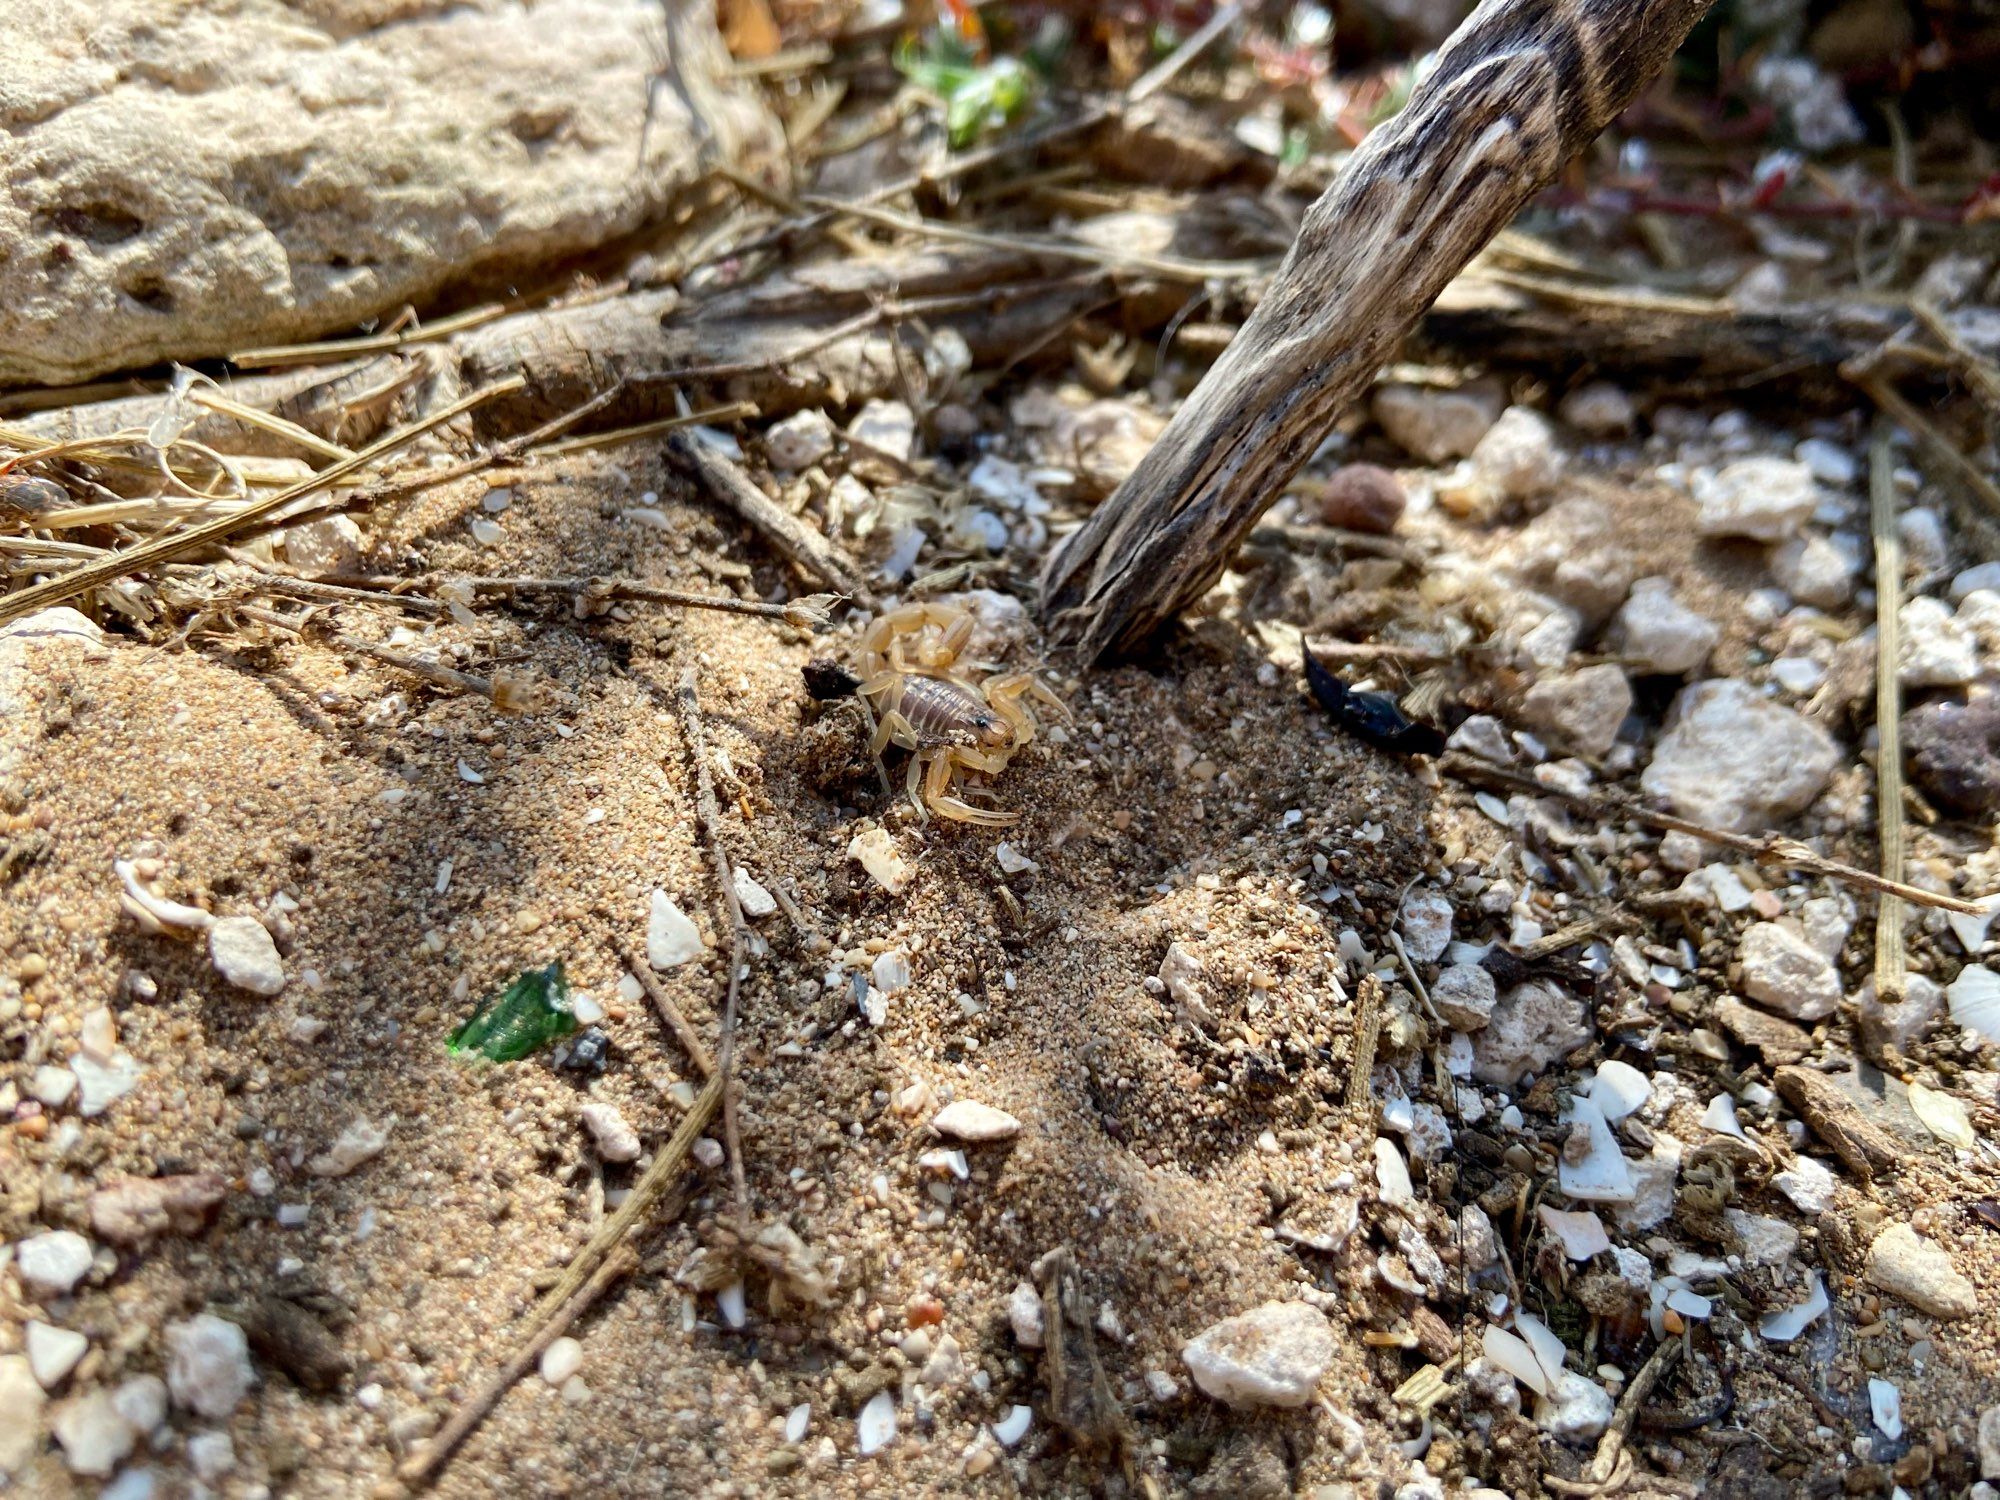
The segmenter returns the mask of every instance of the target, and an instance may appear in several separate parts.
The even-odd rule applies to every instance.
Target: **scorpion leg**
[[[924,762],[914,754],[909,761],[906,782],[907,792],[920,821],[926,824],[929,820],[929,810],[926,804],[925,788],[928,782],[924,774]],[[944,763],[941,759],[933,765]]]
[[[925,799],[932,811],[947,819],[994,827],[1007,826],[1019,821],[1019,814],[976,807],[951,793],[953,778],[960,763],[959,759],[965,752],[961,749],[952,749],[939,756],[933,764],[925,785]]]
[[[879,761],[883,751],[892,742],[907,750],[916,751],[922,743],[913,725],[899,710],[891,708],[884,713],[871,741],[870,753]]]

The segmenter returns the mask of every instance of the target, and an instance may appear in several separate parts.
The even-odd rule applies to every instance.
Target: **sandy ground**
[[[728,1329],[692,1258],[724,1245],[727,1167],[705,1168],[643,1240],[644,1265],[581,1324],[580,1384],[524,1378],[443,1473],[440,1494],[785,1495],[1120,1492],[1127,1477],[1051,1427],[1042,1364],[1009,1329],[1008,1298],[1045,1253],[1067,1245],[1100,1317],[1096,1348],[1132,1431],[1131,1479],[1158,1494],[1385,1494],[1423,1471],[1396,1450],[1420,1425],[1390,1394],[1435,1354],[1414,1346],[1413,1299],[1381,1282],[1371,1119],[1348,1106],[1358,990],[1339,934],[1380,955],[1404,889],[1507,868],[1515,853],[1466,788],[1358,745],[1306,704],[1293,660],[1243,626],[1234,603],[1183,631],[1156,661],[1054,683],[1075,715],[1063,742],[1031,746],[993,789],[1023,820],[1004,834],[916,820],[877,795],[853,717],[810,704],[798,668],[854,637],[640,605],[583,625],[552,604],[441,628],[470,672],[512,659],[574,695],[562,710],[517,718],[318,642],[36,648],[7,809],[50,841],[0,901],[6,1039],[19,1076],[75,1052],[84,1013],[107,1004],[144,1079],[104,1115],[0,1133],[5,1239],[83,1222],[86,1195],[115,1176],[220,1171],[231,1189],[215,1228],[105,1260],[71,1297],[43,1307],[1,1275],[0,1353],[39,1315],[89,1335],[92,1349],[54,1401],[162,1367],[167,1322],[278,1290],[319,1293],[352,1370],[332,1393],[311,1394],[261,1358],[259,1386],[225,1424],[176,1418],[149,1464],[171,1492],[185,1484],[188,1435],[225,1425],[237,1460],[221,1494],[365,1495],[502,1362],[519,1319],[638,1171],[597,1162],[578,1109],[607,1100],[658,1148],[697,1075],[643,1000],[622,999],[613,936],[641,949],[650,893],[663,889],[705,926],[710,956],[662,977],[700,1031],[713,1037],[727,946],[670,693],[684,666],[696,666],[734,859],[799,909],[762,918],[742,997],[742,1126],[752,1202],[820,1255],[836,1289],[827,1308],[774,1314],[753,1275],[745,1327]],[[2000,1394],[2000,1254],[1976,1208],[1994,1175],[1914,1132],[1905,1169],[1870,1188],[1843,1175],[1836,1211],[1813,1224],[1766,1190],[1753,1205],[1802,1229],[1796,1265],[1746,1274],[1657,1407],[1695,1411],[1726,1377],[1735,1406],[1706,1425],[1638,1433],[1639,1492],[1961,1494],[1978,1474],[1973,1422]],[[619,573],[768,597],[787,580],[753,541],[637,454],[577,461],[518,483],[497,547],[468,540],[484,484],[442,490],[397,519],[377,554],[402,566],[517,574]],[[1191,1393],[1180,1345],[1213,1321],[1267,1300],[1302,1298],[1329,1312],[1337,1349],[1320,1391],[1333,1409],[1237,1414]],[[554,958],[610,1012],[604,1072],[453,1062],[443,1040],[473,999]],[[286,990],[267,1000],[223,984],[198,942],[141,933],[119,905],[114,858],[159,858],[163,893],[226,914],[262,912],[282,892]],[[1526,1496],[1590,1458],[1456,1396],[1439,1408],[1429,1466]],[[1981,1289],[1978,1316],[1946,1327],[1856,1281],[1871,1226],[1917,1216]],[[1494,1184],[1500,1152],[1537,1141],[1545,1171],[1562,1141],[1554,1083],[1523,1100],[1524,1130],[1459,1122],[1460,1149],[1420,1174],[1416,1220],[1453,1265],[1452,1207]],[[1732,621],[1742,559],[1697,548],[1654,493],[1625,489],[1613,463],[1599,473],[1650,562]],[[1009,1110],[1023,1125],[1012,1141],[967,1147],[968,1181],[919,1165],[938,1140],[897,1098],[914,1085]],[[1742,1047],[1721,1064],[1686,1046],[1677,999],[1664,1051],[1688,1082],[1654,1123],[1690,1141],[1719,1077],[1765,1076]],[[1581,1342],[1576,1270],[1516,1223],[1505,1232],[1532,1299]],[[872,1027],[830,969],[899,947],[914,976]],[[1214,1026],[1192,1027],[1147,983],[1173,940],[1203,957]],[[1795,1345],[1761,1342],[1756,1311],[1795,1301],[1803,1264],[1823,1266],[1834,1307]],[[314,1177],[304,1165],[358,1115],[388,1128],[387,1150],[346,1177]],[[1725,987],[1733,941],[1699,915],[1655,918],[1662,943],[1688,931],[1701,958],[1695,1001]],[[846,850],[877,819],[916,872],[903,895],[881,891]],[[1814,818],[1836,853],[1868,858],[1853,765]],[[1438,1098],[1419,1035],[1384,1035],[1379,1075]],[[898,1436],[876,1457],[856,1455],[856,1410],[881,1389],[899,1393]],[[1677,881],[1622,844],[1606,912]],[[1899,1383],[1908,1433],[1892,1443],[1869,1425],[1868,1374]],[[89,1492],[49,1444],[14,1483],[22,1493]],[[1026,1437],[994,1463],[984,1430],[1018,1403],[1036,1409]],[[1485,1292],[1444,1296],[1441,1326],[1478,1329]],[[1458,896],[1460,937],[1505,936],[1505,922]],[[1718,670],[1753,664],[1752,629],[1727,624]],[[1692,1243],[1673,1222],[1625,1240],[1666,1253]],[[647,489],[658,493],[664,528],[619,518]],[[1634,1360],[1604,1331],[1580,1368]],[[341,610],[342,627],[382,640],[379,613]],[[1866,972],[1867,921],[1849,945],[1849,976]],[[1310,1249],[1361,1216],[1346,1253]],[[1038,868],[1003,874],[1001,837]],[[786,1441],[786,1414],[806,1405],[806,1435]]]

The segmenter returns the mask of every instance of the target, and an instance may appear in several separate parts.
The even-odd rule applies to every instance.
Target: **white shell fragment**
[[[1811,1291],[1803,1302],[1767,1315],[1760,1323],[1759,1332],[1765,1339],[1775,1342],[1787,1342],[1799,1336],[1814,1321],[1827,1310],[1830,1305],[1818,1272],[1811,1275]]]
[[[884,829],[877,827],[856,835],[848,846],[848,857],[860,862],[867,873],[877,884],[893,895],[900,894],[910,882],[911,868],[897,850],[892,836]]]
[[[739,905],[744,916],[754,920],[771,914],[777,910],[776,900],[767,889],[750,876],[741,866],[733,866],[732,871],[732,882]]]
[[[1513,1333],[1490,1324],[1483,1333],[1482,1352],[1488,1362],[1505,1371],[1538,1396],[1548,1397],[1553,1393],[1553,1383],[1526,1341]]]
[[[1025,1437],[1031,1425],[1033,1413],[1031,1407],[1017,1404],[1012,1406],[1007,1416],[992,1425],[991,1430],[995,1439],[1004,1448],[1012,1448]]]
[[[117,859],[113,864],[114,871],[120,880],[131,905],[140,914],[163,927],[180,927],[204,931],[216,921],[211,914],[199,908],[169,900],[156,894],[139,881],[133,862]]]
[[[1628,1203],[1636,1196],[1630,1173],[1609,1125],[1593,1098],[1576,1097],[1566,1106],[1561,1119],[1574,1129],[1580,1125],[1587,1133],[1587,1149],[1579,1160],[1572,1161],[1568,1142],[1558,1162],[1559,1184],[1566,1195],[1578,1201]]]
[[[1565,1255],[1571,1260],[1581,1262],[1610,1249],[1608,1234],[1597,1214],[1587,1211],[1571,1212],[1540,1205],[1537,1212],[1547,1230],[1562,1245]]]
[[[1875,1426],[1891,1441],[1901,1437],[1904,1429],[1899,1388],[1890,1381],[1872,1376],[1868,1382],[1871,1412]]]
[[[1954,1095],[1930,1088],[1913,1080],[1908,1087],[1908,1099],[1913,1113],[1938,1138],[1958,1149],[1973,1150],[1977,1143],[1966,1105]]]
[[[387,1130],[362,1116],[356,1116],[340,1133],[326,1151],[315,1157],[307,1165],[308,1172],[320,1177],[344,1177],[385,1151],[389,1138]]]
[[[1414,1188],[1407,1164],[1395,1144],[1384,1137],[1377,1137],[1374,1143],[1375,1167],[1379,1195],[1382,1202],[1394,1206],[1406,1206],[1414,1202]]]
[[[1232,1406],[1301,1407],[1310,1401],[1335,1352],[1334,1337],[1324,1314],[1307,1302],[1270,1302],[1213,1325],[1183,1347],[1182,1358],[1198,1387],[1209,1396]]]
[[[1635,1067],[1617,1060],[1608,1060],[1598,1065],[1589,1090],[1590,1097],[1608,1123],[1615,1124],[1641,1107],[1651,1098],[1651,1081]]]
[[[707,950],[700,932],[695,924],[664,891],[656,889],[651,895],[647,939],[647,959],[656,970],[671,969],[701,956]]]
[[[268,996],[279,994],[286,986],[282,961],[270,932],[253,916],[233,916],[213,921],[209,928],[209,950],[212,965],[228,983],[256,994]]]
[[[1987,966],[1967,964],[1946,991],[1951,1017],[1959,1026],[1989,1042],[2000,1043],[2000,973]]]
[[[1021,1130],[1021,1121],[1002,1110],[970,1100],[957,1100],[939,1111],[931,1120],[931,1128],[942,1135],[971,1143],[991,1142],[1011,1138]]]
[[[894,1439],[897,1430],[895,1398],[888,1390],[876,1393],[864,1406],[857,1417],[858,1450],[861,1456],[868,1457],[878,1452]]]
[[[1741,1139],[1747,1139],[1738,1119],[1733,1100],[1726,1094],[1717,1094],[1710,1101],[1701,1118],[1701,1124],[1711,1130],[1731,1135]]]

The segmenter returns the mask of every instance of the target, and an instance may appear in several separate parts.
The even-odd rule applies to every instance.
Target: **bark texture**
[[[1243,535],[1457,272],[1661,69],[1712,0],[1485,0],[1448,44],[1401,114],[1371,135],[1310,212],[1276,279],[1254,314],[1125,484],[1052,557],[1043,579],[1043,609],[1056,643],[1088,659],[1120,654],[1136,646],[1213,585]]]

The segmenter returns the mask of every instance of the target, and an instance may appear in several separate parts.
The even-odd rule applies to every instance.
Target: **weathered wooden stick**
[[[1660,70],[1712,0],[1481,0],[1397,118],[1372,133],[1306,217],[1298,238],[1258,309],[1124,485],[1052,557],[1043,577],[1043,610],[1058,644],[1092,659],[1136,646],[1215,582],[1241,538],[1455,274]]]

